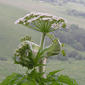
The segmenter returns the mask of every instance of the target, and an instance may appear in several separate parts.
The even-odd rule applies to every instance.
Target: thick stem
[[[44,45],[45,34],[43,32],[41,43],[40,47],[39,52],[43,49]],[[39,66],[39,71],[40,73],[45,72],[43,70],[43,66]],[[40,64],[43,64],[43,61],[45,60],[41,59],[40,62]]]
[[[47,72],[46,71],[46,66],[41,66],[40,65],[39,70],[40,73]],[[46,56],[44,59],[40,61],[40,64],[42,64],[46,65],[47,61],[47,60]],[[44,73],[43,76],[45,78],[46,78],[46,74]]]
[[[47,61],[47,60],[46,56],[43,61],[43,64],[46,65]],[[43,66],[43,72],[46,72],[46,66]],[[43,77],[46,78],[46,74],[44,74]]]

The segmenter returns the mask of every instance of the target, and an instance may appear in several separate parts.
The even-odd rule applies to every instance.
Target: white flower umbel
[[[39,19],[40,16],[33,18],[27,21],[29,23],[30,23],[38,19]]]
[[[64,27],[65,26],[65,22],[63,18],[48,14],[48,13],[34,12],[30,12],[32,13],[27,14],[23,17],[17,20],[16,20],[15,24],[21,24],[27,26],[25,27],[29,27],[37,31],[43,32],[46,33],[54,31],[58,28]],[[54,29],[54,30],[53,31],[53,29]]]
[[[42,18],[42,20],[47,21],[48,20],[52,21],[52,18]]]

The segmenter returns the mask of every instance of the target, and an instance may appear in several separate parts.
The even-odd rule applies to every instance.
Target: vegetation
[[[47,58],[50,58],[48,57],[56,55],[60,54],[60,51],[65,57],[65,53],[61,48],[62,45],[63,48],[63,44],[61,45],[60,42],[52,33],[50,36],[50,32],[52,32],[60,28],[65,28],[66,26],[64,19],[60,18],[58,18],[55,16],[50,15],[42,13],[32,13],[28,14],[22,18],[18,19],[15,23],[21,24],[27,27],[29,27],[34,30],[38,31],[42,33],[42,37],[40,42],[40,46],[31,41],[31,37],[27,36],[20,41],[23,41],[16,51],[14,58],[15,63],[18,64],[22,65],[22,66],[27,68],[27,71],[25,75],[20,74],[16,73],[14,73],[6,78],[0,85],[29,85],[27,84],[32,85],[61,85],[65,84],[72,85],[78,85],[76,81],[72,79],[71,80],[68,76],[60,75],[56,75],[58,76],[54,75],[62,70],[60,70],[49,72],[47,75],[45,74],[46,68],[45,64],[46,66]],[[45,41],[45,36],[47,36],[51,39],[52,43],[52,44],[47,47],[44,47]]]
[[[77,42],[74,44],[74,42],[72,43],[64,44],[65,48],[64,48],[66,52],[66,56],[54,56],[49,58],[53,61],[49,62],[46,63],[49,64],[47,71],[53,71],[53,70],[65,68],[64,71],[59,72],[61,73],[65,73],[72,77],[73,78],[79,81],[79,85],[84,85],[85,83],[85,76],[84,67],[85,67],[84,63],[85,63],[84,59],[85,55],[85,51],[81,48],[85,45],[79,41],[85,42],[85,37],[84,39],[85,31],[85,23],[84,25],[85,19],[80,16],[67,15],[69,9],[70,10],[75,10],[79,13],[85,13],[85,6],[81,4],[71,2],[61,5],[63,6],[58,6],[57,4],[53,4],[53,5],[48,3],[36,1],[37,0],[24,0],[26,1],[20,0],[9,0],[3,1],[5,0],[0,0],[0,81],[4,79],[5,77],[9,75],[13,72],[23,73],[25,72],[24,68],[23,68],[19,65],[17,65],[13,64],[13,60],[11,59],[13,55],[14,51],[14,50],[19,43],[20,43],[19,40],[23,36],[27,35],[29,34],[36,43],[39,44],[40,37],[40,33],[38,32],[36,32],[19,25],[18,26],[13,24],[16,19],[21,16],[22,16],[28,12],[33,11],[38,11],[47,12],[53,14],[57,16],[62,16],[62,17],[67,19],[69,27],[67,26],[68,28],[62,31],[59,31],[59,34],[63,33],[61,38],[59,35],[57,35],[57,36],[62,43],[63,41],[63,40],[62,37],[64,38],[66,39],[66,41],[73,41]],[[73,48],[75,47],[80,48],[80,50]],[[76,24],[74,26],[72,25],[72,29],[71,26],[71,24]],[[56,59],[63,60],[65,61],[59,61]],[[74,57],[68,57],[72,55]],[[76,40],[79,39],[81,40]],[[58,30],[57,33],[58,34]]]

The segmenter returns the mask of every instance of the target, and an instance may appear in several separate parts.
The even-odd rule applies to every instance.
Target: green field
[[[80,5],[82,4],[70,3],[66,5],[60,6],[59,6],[49,3],[42,2],[31,0],[0,0],[0,57],[3,57],[7,58],[7,61],[0,61],[0,80],[3,80],[5,77],[13,72],[23,72],[27,69],[24,68],[24,70],[21,66],[17,66],[13,64],[13,59],[12,61],[13,54],[16,48],[19,43],[20,38],[26,35],[29,35],[33,37],[31,38],[39,44],[40,37],[40,33],[34,31],[26,28],[20,25],[15,25],[14,22],[19,18],[32,11],[36,11],[50,13],[54,15],[61,16],[67,20],[67,25],[73,24],[77,24],[78,26],[83,28],[84,30],[85,28],[85,18],[81,17],[71,16],[66,14],[68,9],[75,9],[82,12],[85,12],[85,6]],[[51,61],[49,60],[48,66],[47,70],[50,71],[57,69],[63,69],[64,67],[64,71],[60,72],[62,73],[70,75],[71,77],[76,79],[79,83],[79,85],[85,85],[85,60],[78,61],[74,60],[64,61],[59,61],[55,60]],[[67,46],[69,48],[67,49],[74,49],[69,46]],[[82,53],[82,55],[85,56],[85,52]]]

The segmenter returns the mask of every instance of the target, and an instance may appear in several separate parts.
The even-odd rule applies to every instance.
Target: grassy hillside
[[[17,19],[21,16],[25,15],[26,13],[27,12],[21,9],[16,8],[11,6],[0,4],[0,57],[12,56],[12,55],[14,51],[14,50],[18,44],[21,37],[27,35],[28,35],[32,36],[35,41],[38,42],[39,42],[39,35],[38,37],[39,33],[35,32],[24,27],[19,25],[15,25],[14,23],[16,20]]]

